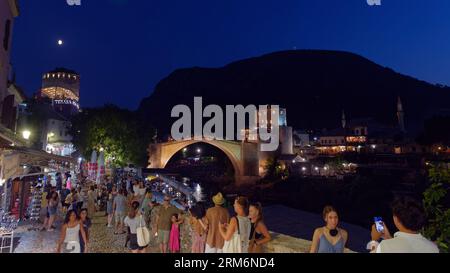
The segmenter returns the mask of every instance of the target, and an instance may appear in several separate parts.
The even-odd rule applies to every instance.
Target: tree
[[[442,253],[443,252],[449,253],[450,241],[450,210],[447,203],[449,197],[448,193],[450,185],[450,174],[449,169],[445,166],[440,164],[436,166],[433,166],[429,171],[429,177],[431,184],[426,190],[423,195],[424,197],[423,202],[426,213],[427,214],[428,222],[424,230],[424,235],[431,240],[436,241]]]
[[[280,178],[285,179],[289,176],[289,172],[287,168],[287,167],[281,165],[277,157],[269,157],[266,162],[265,167],[264,165],[265,174],[265,178],[270,179],[278,179]]]
[[[141,126],[140,122],[136,119],[135,113],[125,109],[112,105],[106,105],[103,107],[86,109],[73,119],[71,133],[73,137],[73,142],[76,148],[87,158],[89,158],[93,150],[99,150],[103,147],[105,154],[105,158],[111,158],[114,166],[124,166],[130,163],[140,166],[146,166],[147,146],[151,140],[153,131],[150,126]]]

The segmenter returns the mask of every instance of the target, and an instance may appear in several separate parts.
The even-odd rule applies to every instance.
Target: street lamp
[[[30,138],[31,132],[28,130],[24,130],[22,133],[23,138],[27,140]]]
[[[196,148],[198,149],[196,150],[199,155],[201,153],[201,149],[200,148]]]

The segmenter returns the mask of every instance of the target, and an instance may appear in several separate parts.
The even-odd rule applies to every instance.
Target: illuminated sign
[[[54,103],[57,104],[72,105],[76,107],[78,109],[80,108],[79,104],[76,102],[72,100],[68,100],[67,99],[63,100],[54,100]]]
[[[345,138],[348,143],[361,143],[366,142],[366,137],[364,136],[349,136]]]

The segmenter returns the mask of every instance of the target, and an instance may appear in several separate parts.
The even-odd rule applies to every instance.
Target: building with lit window
[[[415,148],[408,149],[411,144],[406,145],[405,142],[406,133],[403,108],[400,98],[398,98],[397,109],[397,125],[395,126],[382,124],[370,118],[355,119],[347,121],[344,111],[342,114],[341,128],[338,128],[322,132],[316,137],[315,148],[322,154],[334,154],[346,152],[385,153],[404,153],[410,151],[414,151]]]
[[[18,106],[25,98],[23,91],[19,88],[15,82],[14,76],[12,72],[12,67],[10,63],[10,59],[12,44],[12,36],[14,20],[19,14],[18,2],[14,0],[2,0],[0,3],[0,82],[0,146],[19,145],[20,144],[20,137],[17,131]]]
[[[75,151],[72,142],[72,137],[69,132],[72,124],[68,121],[60,118],[49,118],[46,123],[46,127],[45,132],[43,136],[43,141],[46,152],[52,154],[63,156],[70,156]]]
[[[79,94],[80,86],[80,75],[74,71],[64,68],[59,68],[44,74],[42,78],[42,88],[38,94],[40,98],[48,98],[52,101],[53,109],[68,118],[78,113],[80,109],[79,103],[80,93]]]

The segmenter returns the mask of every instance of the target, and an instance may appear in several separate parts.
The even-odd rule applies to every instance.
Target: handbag
[[[139,227],[136,228],[137,237],[138,245],[141,247],[146,247],[150,242],[150,233],[147,227],[142,225],[143,218],[141,214],[139,222]]]
[[[236,218],[235,218],[237,222],[237,230],[229,241],[225,241],[224,244],[223,249],[223,253],[242,253],[242,248],[240,235],[239,220]]]

